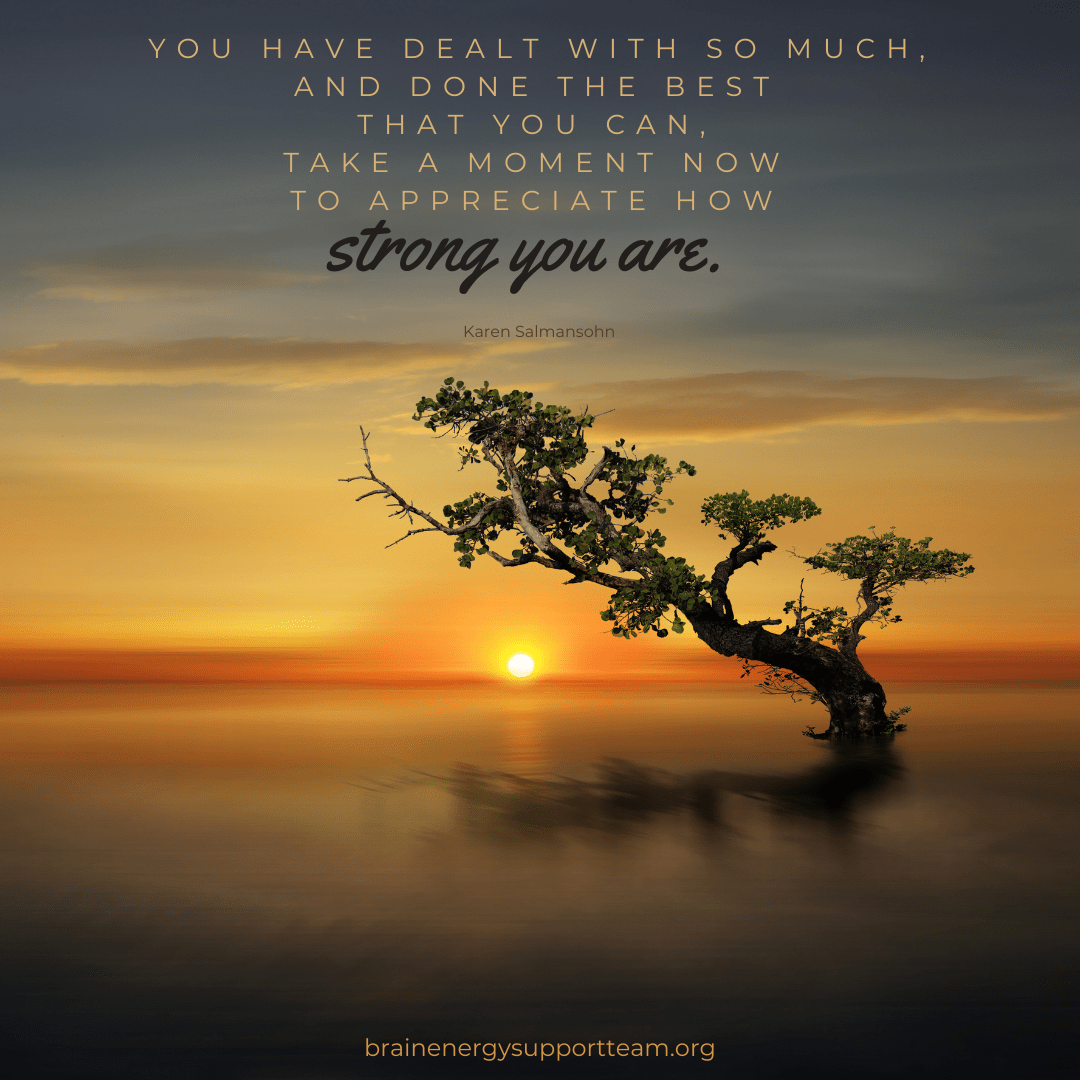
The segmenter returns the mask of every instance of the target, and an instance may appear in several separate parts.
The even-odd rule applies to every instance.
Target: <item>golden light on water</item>
[[[510,657],[507,663],[507,669],[514,676],[518,678],[524,678],[530,675],[534,669],[534,662],[532,657],[523,653],[517,653]]]

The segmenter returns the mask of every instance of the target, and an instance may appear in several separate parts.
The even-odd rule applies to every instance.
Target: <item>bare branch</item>
[[[590,471],[580,489],[583,494],[588,488],[598,477],[603,468],[613,454],[609,447],[604,446],[602,455],[600,459]]]
[[[511,567],[535,563],[551,569],[565,569],[550,559],[536,553],[530,553],[512,558],[508,558],[495,551],[490,550],[486,553],[503,567]]]
[[[394,546],[413,535],[433,531],[444,531],[430,528],[411,529],[400,538],[385,546],[387,549]]]
[[[766,540],[746,548],[734,555],[734,569],[738,569],[749,563],[758,563],[765,554],[777,550],[777,546],[772,542]]]
[[[598,571],[588,571],[581,575],[584,580],[596,583],[615,590],[639,584],[641,579],[627,578]]]
[[[412,535],[430,531],[437,531],[450,536],[456,536],[476,527],[487,513],[498,504],[499,500],[490,500],[484,504],[468,523],[457,527],[448,526],[409,502],[387,483],[379,478],[373,471],[368,448],[368,434],[361,426],[362,442],[366,464],[367,474],[342,479],[338,482],[350,482],[360,480],[374,483],[378,487],[357,498],[357,502],[369,497],[380,494],[389,501],[397,503],[399,509],[392,512],[390,516],[407,516],[411,523],[414,515],[429,524],[430,528],[422,529],[413,529],[386,547],[391,547]]]
[[[373,475],[370,455],[368,448],[368,434],[360,424],[360,429],[362,437],[362,446],[366,464],[369,474]]]
[[[513,457],[513,447],[506,449],[500,447],[500,456],[510,487],[516,520],[522,531],[536,547],[555,560],[559,567],[569,569],[573,566],[572,559],[554,545],[549,538],[538,529],[529,516],[522,491],[519,475]]]
[[[502,500],[493,500],[486,502],[476,514],[465,524],[454,529],[447,530],[451,533],[456,534],[475,528],[482,520],[487,513],[496,506]]]

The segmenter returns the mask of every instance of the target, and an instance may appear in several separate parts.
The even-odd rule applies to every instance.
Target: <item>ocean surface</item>
[[[1080,691],[1048,688],[889,686],[890,705],[911,704],[910,729],[887,746],[847,754],[800,736],[807,723],[825,726],[813,707],[726,686],[501,684],[403,689],[308,687],[39,686],[6,689],[0,807],[4,1059],[16,1077],[301,1079],[436,1076],[698,1076],[724,1079],[1077,1076]]]

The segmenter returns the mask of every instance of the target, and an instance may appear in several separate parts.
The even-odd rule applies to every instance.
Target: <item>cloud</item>
[[[254,267],[158,265],[128,266],[110,266],[88,260],[38,265],[30,271],[31,276],[43,279],[48,283],[40,295],[55,298],[78,299],[96,302],[138,301],[207,292],[264,290],[318,284],[326,279],[326,275]]]
[[[26,274],[45,283],[40,295],[56,298],[70,298],[100,302],[133,301],[226,291],[246,291],[317,285],[328,279],[325,273],[274,267],[273,260],[297,244],[297,238],[290,229],[273,232],[224,231],[194,238],[159,237],[75,252],[39,262],[25,269]]]
[[[1016,376],[981,378],[879,377],[854,378],[794,371],[719,374],[684,378],[627,381],[568,387],[560,390],[563,400],[587,403],[593,413],[615,409],[614,423],[637,436],[658,436],[710,443],[740,437],[791,433],[822,425],[868,426],[956,421],[981,422],[1010,422],[1058,419],[1080,411],[1080,389],[1059,383]]]
[[[471,364],[487,357],[552,348],[551,344],[505,341],[482,345],[443,342],[411,343],[316,341],[246,337],[205,337],[170,341],[134,342],[104,340],[51,343],[0,351],[0,378],[14,378],[30,384],[183,386],[204,383],[274,386],[334,385]]]

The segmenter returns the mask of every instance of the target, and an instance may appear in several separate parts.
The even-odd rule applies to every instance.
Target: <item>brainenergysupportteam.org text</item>
[[[422,1057],[473,1057],[492,1062],[524,1057],[558,1061],[568,1058],[598,1057],[677,1058],[697,1058],[703,1061],[713,1061],[715,1050],[714,1043],[680,1042],[671,1047],[665,1042],[627,1043],[610,1040],[585,1043],[519,1042],[503,1044],[497,1042],[445,1043],[426,1043],[408,1041],[377,1042],[365,1037],[365,1056],[391,1058]]]

